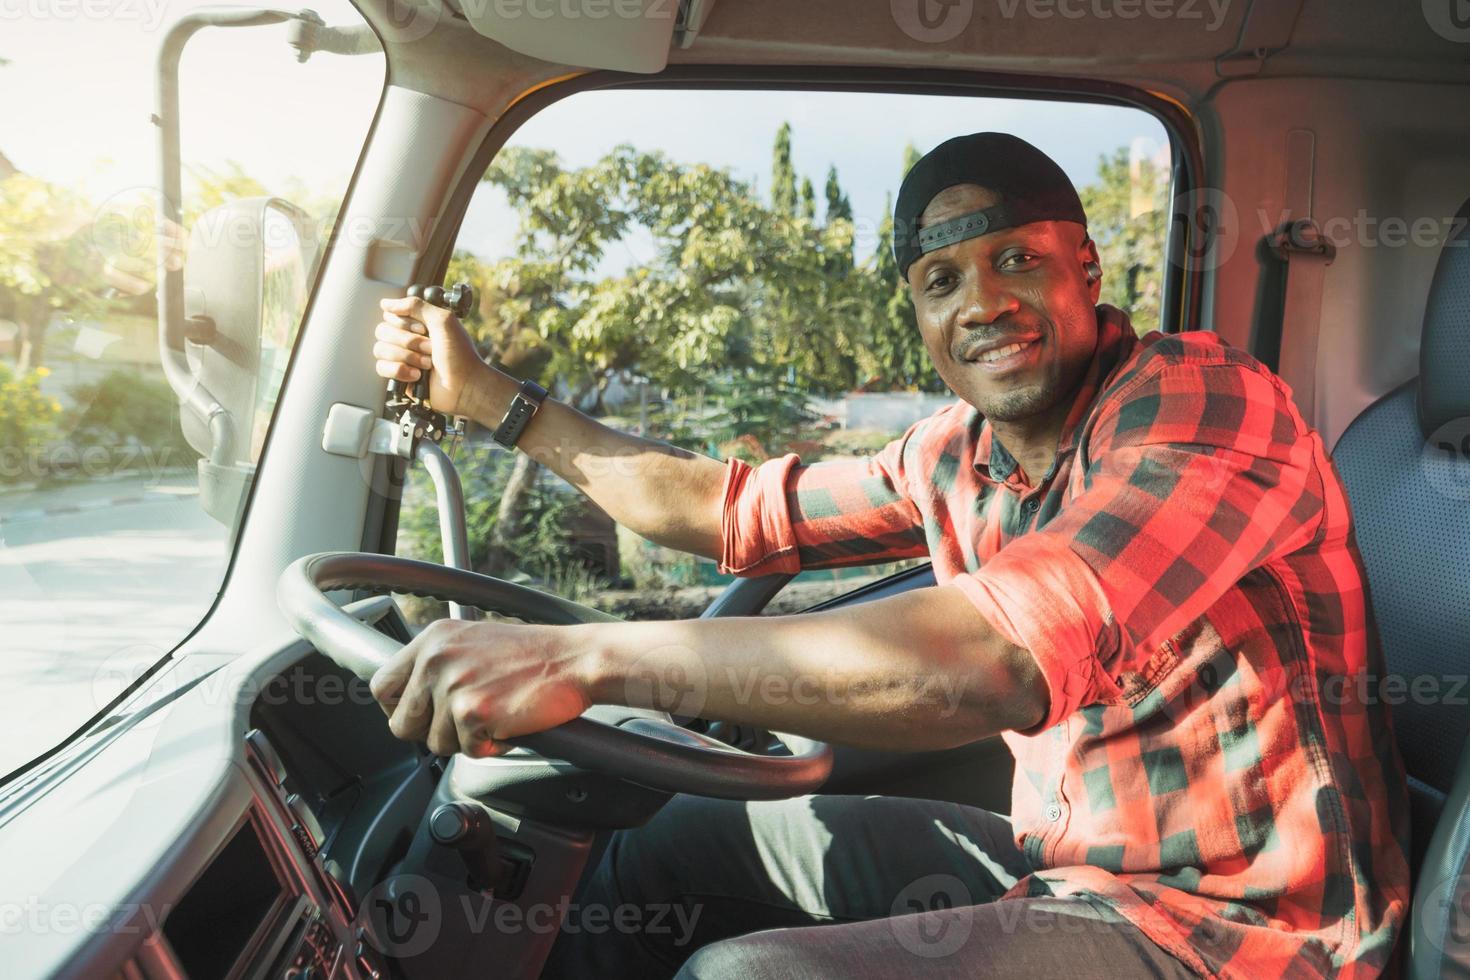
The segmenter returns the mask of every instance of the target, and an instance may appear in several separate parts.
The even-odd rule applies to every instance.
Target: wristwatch
[[[506,448],[514,448],[526,426],[539,409],[548,393],[546,389],[531,380],[523,380],[505,415],[491,437],[495,442]]]

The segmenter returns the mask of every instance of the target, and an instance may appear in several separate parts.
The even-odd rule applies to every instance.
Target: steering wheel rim
[[[332,661],[367,681],[402,645],[340,609],[325,593],[337,589],[391,590],[445,600],[553,625],[618,621],[616,617],[568,600],[486,575],[400,557],[358,552],[325,552],[299,558],[282,573],[277,586],[277,602],[293,629]],[[585,770],[611,775],[657,790],[728,799],[782,799],[815,791],[831,771],[832,753],[827,743],[773,732],[793,754],[786,756],[755,755],[667,722],[638,716],[622,728],[583,716],[543,732],[504,740],[549,758],[564,760]]]

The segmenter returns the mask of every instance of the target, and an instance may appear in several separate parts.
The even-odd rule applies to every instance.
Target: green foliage
[[[21,328],[16,364],[22,371],[41,365],[46,330],[57,317],[75,321],[98,320],[125,311],[150,314],[156,279],[159,221],[153,196],[139,190],[96,203],[68,188],[17,171],[0,179],[0,317],[16,320]],[[337,200],[312,194],[297,182],[275,192],[244,172],[236,162],[221,170],[191,169],[192,185],[183,205],[186,230],[208,209],[238,198],[276,194],[304,208],[312,220],[304,245],[319,256],[325,233],[335,219]],[[167,238],[177,238],[178,260],[189,235],[174,225]]]
[[[1142,334],[1159,328],[1164,249],[1167,224],[1161,219],[1167,205],[1168,180],[1165,173],[1148,159],[1132,159],[1127,148],[1120,148],[1111,156],[1100,156],[1097,181],[1078,189],[1088,219],[1091,235],[1097,244],[1104,275],[1101,300],[1128,312],[1137,331]]]
[[[23,372],[41,366],[44,332],[54,315],[64,314],[74,317],[96,316],[111,306],[94,271],[99,265],[94,249],[93,208],[85,198],[58,185],[18,172],[0,180],[0,315],[14,319],[22,326],[16,366]]]
[[[514,567],[526,575],[542,579],[575,576],[566,566],[577,563],[569,557],[574,547],[568,529],[588,512],[582,496],[554,480],[535,480],[523,500],[516,527],[508,536]],[[499,519],[500,490],[507,482],[515,460],[512,454],[490,443],[462,444],[455,459],[465,490],[466,521],[472,568],[483,568],[488,562]],[[441,562],[442,550],[433,484],[424,472],[416,468],[405,489],[401,510],[398,553],[411,557]]]
[[[943,391],[913,320],[912,304],[892,260],[891,200],[886,206],[876,251],[862,263],[853,262],[854,227],[835,169],[827,171],[825,224],[815,221],[814,191],[791,168],[792,130],[784,124],[774,139],[772,200],[768,205],[728,171],[620,146],[588,167],[569,169],[549,150],[519,148],[501,152],[484,179],[502,188],[521,219],[521,236],[514,256],[489,264],[463,252],[454,257],[449,276],[479,285],[482,302],[467,320],[483,350],[513,371],[562,386],[580,406],[597,412],[610,382],[622,373],[636,373],[674,393],[695,391],[715,377],[747,387],[776,384],[795,377],[812,394],[837,394],[851,389]],[[1138,313],[1141,328],[1157,323],[1157,280],[1162,259],[1162,231],[1156,215],[1137,213],[1138,184],[1130,182],[1126,152],[1102,163],[1099,187],[1083,188],[1106,271],[1104,298]],[[607,251],[636,227],[652,235],[654,258],[611,277],[595,275]],[[1145,193],[1161,194],[1162,177],[1144,164]],[[920,156],[909,144],[901,162],[900,177]]]
[[[915,145],[911,141],[904,146],[902,166],[900,178],[905,177],[922,156]]]
[[[878,390],[895,389],[941,392],[944,385],[930,359],[917,325],[910,292],[899,273],[893,250],[892,194],[885,196],[884,215],[878,228],[878,244],[872,259],[871,301],[874,316],[883,325],[872,332],[873,356],[885,369],[868,387]],[[906,149],[906,156],[916,152],[911,144]],[[905,172],[912,163],[906,160]]]
[[[679,165],[661,155],[620,147],[590,167],[569,171],[545,151],[511,150],[501,154],[485,179],[502,186],[521,216],[521,240],[515,256],[490,265],[461,254],[450,274],[483,284],[483,299],[471,325],[483,350],[507,364],[529,365],[544,382],[561,381],[581,405],[596,409],[610,381],[621,372],[636,371],[662,387],[686,392],[706,383],[713,372],[767,383],[795,373],[811,392],[844,392],[882,370],[871,354],[870,272],[851,268],[854,226],[843,219],[820,225],[807,216],[782,215],[761,203],[748,185],[709,165]],[[615,277],[593,277],[606,248],[637,225],[653,236],[654,259]]]
[[[45,376],[45,368],[19,373],[0,363],[0,457],[6,464],[0,471],[0,480],[11,474],[18,476],[24,471],[18,464],[41,445],[53,432],[61,406],[42,394],[39,387],[41,378]]]
[[[728,379],[712,382],[694,400],[688,397],[672,399],[660,406],[651,418],[652,436],[698,452],[719,452],[755,462],[786,452],[817,433],[818,416],[807,407],[808,394],[798,385],[781,381],[749,382]]]
[[[75,291],[82,286],[77,273],[85,268],[84,258],[88,242],[84,232],[91,215],[91,208],[84,198],[52,183],[21,173],[15,173],[0,182],[0,287],[24,296],[41,298],[52,310],[76,306]]]
[[[185,227],[191,227],[203,213],[232,201],[254,197],[271,196],[270,190],[259,180],[245,173],[239,162],[229,161],[222,171],[199,166],[188,167],[188,173],[191,178],[191,192],[186,197],[183,203]]]
[[[852,221],[854,216],[850,200],[841,188],[836,168],[833,164],[828,171],[825,187],[826,211],[826,219],[829,224],[837,220]]]
[[[462,250],[451,258],[447,280],[473,283],[481,301],[464,319],[482,351],[518,376],[534,377],[587,411],[605,415],[604,396],[615,379],[639,376],[657,393],[648,411],[649,434],[694,450],[759,460],[794,449],[807,458],[872,453],[887,443],[891,433],[823,431],[807,404],[812,395],[836,395],[856,389],[943,391],[917,328],[910,298],[892,257],[891,197],[873,254],[856,261],[853,212],[834,167],[828,170],[824,188],[825,212],[818,222],[815,188],[792,167],[792,129],[784,124],[774,138],[770,201],[723,168],[671,161],[664,154],[620,146],[586,167],[570,168],[550,149],[510,148],[499,154],[483,179],[502,189],[520,221],[515,253],[492,263]],[[570,528],[585,516],[582,499],[544,480],[512,481],[510,456],[488,446],[466,447],[463,458],[472,559],[477,567],[508,563],[561,591],[596,592],[596,578],[575,555]],[[1136,199],[1121,196],[1117,159],[1103,161],[1101,189],[1082,189],[1113,291],[1120,288],[1125,267],[1138,285],[1157,278],[1163,251],[1150,252],[1157,216],[1136,214]],[[430,489],[420,479],[410,485],[401,517],[406,553],[438,557],[438,527]],[[653,242],[652,256],[610,276],[604,272],[608,251],[636,230]],[[662,581],[669,576],[666,561],[644,575],[631,548],[621,572]],[[908,145],[896,178],[910,170],[920,153]],[[511,514],[516,527],[501,535],[500,514]]]
[[[783,123],[777,132],[773,152],[772,184],[771,193],[771,209],[776,214],[788,217],[794,217],[796,213],[797,188],[792,158],[791,135],[792,131],[789,123]]]
[[[74,386],[69,392],[77,407],[73,416],[67,420],[68,441],[78,446],[110,446],[136,439],[140,444],[155,448],[168,448],[180,451],[180,459],[193,457],[180,429],[177,397],[165,382],[144,376],[134,369],[119,368],[111,371],[97,382]]]
[[[876,454],[890,443],[896,437],[891,432],[867,429],[834,430],[823,439],[825,455],[833,457],[864,457]]]

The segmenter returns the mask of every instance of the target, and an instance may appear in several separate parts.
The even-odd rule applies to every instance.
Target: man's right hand
[[[726,466],[713,459],[612,429],[548,397],[516,446],[576,487],[621,524],[655,543],[715,559],[721,555],[721,513]],[[429,400],[432,408],[442,413],[467,417],[489,430],[500,424],[517,390],[517,381],[481,360],[468,334],[453,313],[415,298],[381,300],[383,319],[375,329],[376,373],[381,377],[413,384],[430,370]]]
[[[445,414],[475,416],[478,400],[487,396],[495,372],[480,358],[468,333],[452,313],[417,298],[391,298],[382,300],[383,320],[376,327],[374,352],[377,373],[380,377],[411,383],[418,381],[424,371],[430,371],[429,401],[434,409]]]

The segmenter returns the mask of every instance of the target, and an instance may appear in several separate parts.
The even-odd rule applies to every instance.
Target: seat
[[[1350,498],[1388,673],[1402,677],[1403,685],[1384,689],[1409,779],[1414,897],[1405,963],[1409,977],[1470,976],[1470,758],[1465,741],[1470,732],[1470,506],[1470,228],[1470,203],[1467,199],[1440,256],[1427,301],[1422,328],[1419,376],[1380,398],[1355,418],[1332,453]]]

